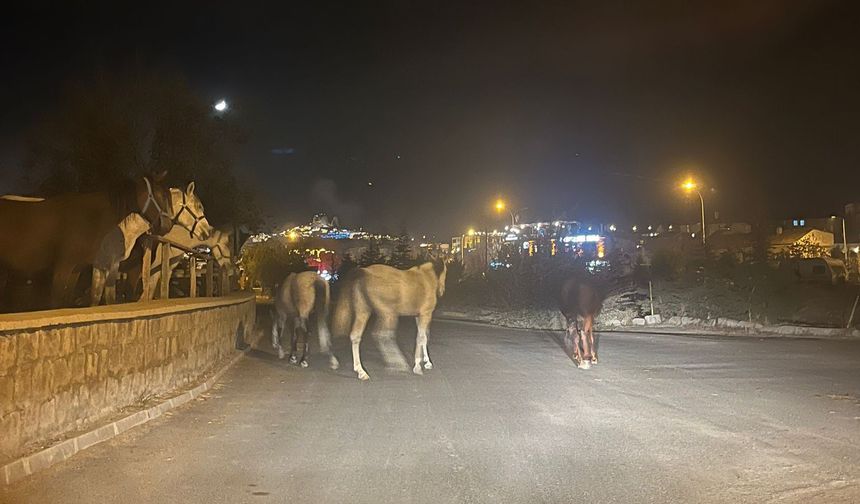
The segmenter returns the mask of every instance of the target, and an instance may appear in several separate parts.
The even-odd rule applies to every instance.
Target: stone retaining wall
[[[101,307],[0,315],[0,462],[18,457],[37,445],[92,425],[131,405],[197,381],[223,359],[238,352],[237,347],[253,329],[255,321],[255,303],[252,296],[243,293],[219,298],[202,298],[158,301]]]

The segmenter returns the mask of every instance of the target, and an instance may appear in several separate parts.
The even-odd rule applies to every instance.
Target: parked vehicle
[[[799,259],[795,265],[795,273],[799,279],[804,281],[828,283],[834,285],[846,283],[848,276],[847,268],[842,260],[826,257],[817,258]]]

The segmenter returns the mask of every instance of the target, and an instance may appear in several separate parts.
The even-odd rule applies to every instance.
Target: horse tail
[[[327,324],[330,305],[330,287],[328,281],[321,277],[317,276],[314,282],[314,287],[316,291],[315,302],[315,311],[317,315],[317,319],[318,331],[329,333],[328,322]]]
[[[332,322],[332,331],[335,336],[344,336],[348,335],[354,316],[354,304],[357,284],[361,271],[358,267],[357,269],[351,271],[336,283],[336,292]]]

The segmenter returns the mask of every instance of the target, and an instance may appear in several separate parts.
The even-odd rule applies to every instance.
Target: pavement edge
[[[69,459],[80,451],[113,438],[135,427],[139,426],[159,417],[165,413],[186,403],[206,392],[217,382],[226,371],[247,355],[253,346],[247,345],[225,365],[203,382],[193,388],[149,408],[134,413],[69,439],[64,440],[30,455],[22,457],[6,464],[0,468],[0,484],[8,486],[37,472]]]

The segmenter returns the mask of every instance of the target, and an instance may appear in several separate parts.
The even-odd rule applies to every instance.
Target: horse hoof
[[[356,372],[358,373],[358,379],[362,381],[366,381],[370,379],[369,375],[365,372],[363,371],[364,370]]]
[[[429,370],[433,369],[433,365],[430,361],[426,361],[428,362],[425,362],[424,367],[425,369]]]
[[[339,362],[335,357],[331,357],[330,360],[330,368],[333,370],[337,370],[339,367]]]
[[[413,368],[412,370],[414,374],[419,375],[424,375],[423,370],[420,364],[416,364]]]
[[[298,361],[297,357],[295,355],[291,355],[289,359],[289,362],[292,364],[296,364]]]
[[[598,363],[598,359],[596,355],[591,359],[591,363],[593,364],[597,364]]]
[[[583,369],[590,369],[591,365],[589,361],[585,360],[584,360],[578,364],[578,368]]]
[[[283,359],[284,359],[286,355],[284,351],[280,348],[278,348],[278,358],[282,360]]]
[[[308,362],[306,360],[302,360],[300,363],[300,366],[303,368],[307,368],[308,366]]]

